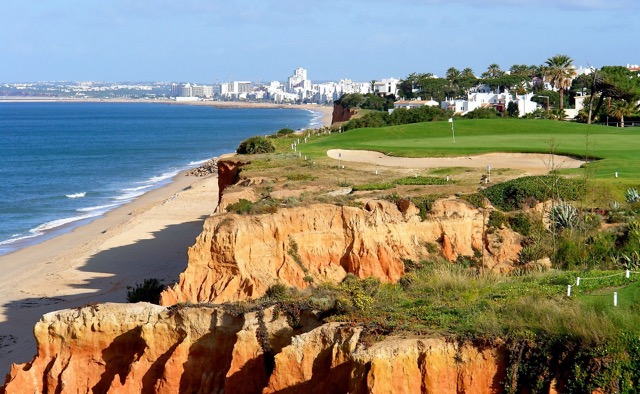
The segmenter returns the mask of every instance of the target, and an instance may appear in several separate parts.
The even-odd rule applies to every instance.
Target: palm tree
[[[460,78],[465,79],[476,79],[472,69],[468,67],[464,69],[463,69],[460,75]]]
[[[626,116],[628,117],[634,115],[638,109],[638,105],[632,102],[621,100],[613,103],[609,110],[609,115],[614,117],[620,119],[620,127],[624,127],[624,117]]]
[[[446,76],[445,79],[452,83],[456,82],[460,77],[461,75],[460,71],[454,67],[450,67],[446,72]]]
[[[556,55],[546,60],[544,67],[544,79],[552,84],[553,87],[559,90],[560,101],[559,105],[561,110],[563,107],[563,99],[564,91],[570,87],[573,79],[576,75],[575,69],[573,66],[573,59],[566,55]]]
[[[494,63],[488,66],[487,71],[482,74],[482,78],[496,78],[500,77],[504,75],[504,71],[502,70],[501,69],[499,65]]]

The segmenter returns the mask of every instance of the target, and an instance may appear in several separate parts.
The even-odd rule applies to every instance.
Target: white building
[[[287,91],[290,92],[298,91],[302,90],[303,92],[310,91],[312,87],[312,83],[307,77],[307,70],[303,68],[296,68],[293,75],[288,78],[287,83]]]
[[[171,86],[171,97],[190,97],[209,98],[213,97],[213,86],[209,85],[197,85],[188,83],[184,84],[179,84],[173,83]]]
[[[464,115],[478,108],[491,107],[500,112],[505,112],[510,102],[514,102],[518,105],[519,115],[521,117],[536,110],[538,106],[536,102],[531,101],[534,93],[527,93],[523,95],[518,95],[512,96],[508,89],[503,93],[498,93],[489,89],[482,85],[473,92],[468,93],[466,100],[459,99],[455,100],[446,100],[441,103],[441,108],[450,110],[457,114]]]
[[[425,106],[434,106],[436,107],[440,105],[437,101],[431,100],[422,100],[419,99],[415,100],[399,100],[394,103],[394,109],[403,108],[408,109],[419,108]],[[390,114],[393,110],[389,110]]]
[[[223,83],[222,82],[220,92],[221,96],[228,98],[246,98],[246,95],[252,91],[252,85],[250,81],[235,81],[231,82]]]
[[[384,79],[380,81],[373,82],[373,93],[383,96],[392,95],[397,96],[398,90],[397,86],[400,81],[394,78],[390,78],[388,79]]]

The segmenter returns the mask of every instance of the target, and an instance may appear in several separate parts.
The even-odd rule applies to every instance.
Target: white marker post
[[[627,279],[630,278],[630,271],[628,268],[625,273],[625,276]]]
[[[618,293],[616,292],[614,292],[614,296],[613,301],[615,307],[619,306],[618,305]]]
[[[455,136],[454,125],[454,121],[453,117],[451,118],[449,118],[449,122],[451,123],[452,127],[452,131],[453,143],[455,143]]]
[[[488,182],[491,182],[491,165],[489,165],[487,166],[488,174]]]
[[[567,297],[571,297],[571,287],[573,286],[569,285],[568,284],[567,291]]]
[[[581,278],[579,277],[577,277],[576,284],[577,287],[578,285],[579,287],[580,283]]]

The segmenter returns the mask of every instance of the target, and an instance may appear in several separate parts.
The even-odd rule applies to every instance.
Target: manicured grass
[[[636,313],[640,307],[640,283],[636,282],[622,287],[612,287],[600,289],[577,295],[586,305],[590,305],[600,310],[614,308],[613,303],[614,298],[613,293],[617,291],[618,297],[618,304],[617,308],[621,311]]]
[[[433,157],[469,155],[493,152],[510,152],[549,153],[553,145],[556,153],[580,157],[595,157],[600,159],[588,165],[593,177],[606,179],[610,182],[628,184],[640,178],[640,165],[638,165],[638,148],[640,148],[640,131],[636,128],[619,128],[544,120],[506,119],[488,119],[466,120],[455,120],[456,143],[452,140],[451,122],[432,122],[395,126],[391,127],[358,129],[316,138],[300,147],[304,154],[314,158],[326,157],[326,150],[335,148],[372,150],[395,156],[412,157]],[[576,170],[563,170],[563,172],[580,172]],[[613,178],[616,170],[619,174],[619,178]]]

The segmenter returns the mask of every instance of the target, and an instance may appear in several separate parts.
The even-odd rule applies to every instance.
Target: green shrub
[[[391,189],[395,187],[395,185],[387,182],[388,183],[372,183],[360,185],[357,185],[353,186],[353,191],[363,191],[382,190],[386,190]]]
[[[305,274],[308,274],[308,270],[305,266],[299,254],[299,251],[298,246],[294,239],[290,237],[289,240],[289,246],[288,253],[291,257],[302,270]]]
[[[248,200],[244,199],[240,199],[237,203],[230,204],[226,207],[226,211],[228,212],[232,212],[238,214],[246,214],[250,213],[254,203]]]
[[[287,286],[279,282],[267,288],[265,296],[271,300],[275,300],[279,301],[284,300],[288,298],[288,290]]]
[[[447,182],[446,179],[434,177],[418,176],[408,177],[398,179],[393,182],[397,185],[442,185],[449,184],[452,182]]]
[[[281,137],[293,134],[296,132],[292,129],[288,128],[282,128],[275,133],[275,137]]]
[[[237,149],[237,154],[255,154],[270,153],[275,152],[276,148],[274,143],[268,139],[264,137],[260,136],[254,136],[256,137],[251,137],[241,142]]]
[[[467,113],[464,117],[468,119],[490,119],[497,118],[498,114],[493,107],[479,107],[474,110]]]
[[[149,302],[155,304],[159,304],[160,296],[161,292],[163,291],[165,286],[163,285],[161,280],[154,278],[144,279],[143,284],[136,283],[135,287],[131,287],[127,286],[127,300],[129,303],[144,302]]]
[[[494,185],[481,192],[494,206],[504,211],[511,211],[516,210],[528,205],[529,206],[536,202],[541,202],[553,198],[571,201],[579,200],[585,193],[585,186],[583,181],[579,179],[567,179],[551,175],[533,176],[518,178],[505,182]]]
[[[426,220],[428,213],[431,211],[433,204],[437,199],[443,197],[440,195],[424,195],[422,196],[412,197],[411,200],[415,206],[420,210],[420,216],[423,221]]]
[[[526,237],[530,235],[532,230],[532,224],[531,220],[527,214],[521,212],[507,218],[508,223],[511,229]]]
[[[273,213],[277,212],[277,203],[274,199],[267,198],[254,203],[250,201],[245,199],[240,199],[237,203],[230,204],[226,207],[226,211],[229,212],[239,214],[249,214],[254,215],[268,213]]]
[[[466,194],[459,197],[468,202],[477,208],[484,208],[485,206],[485,195],[484,197],[482,193],[474,193],[470,194]]]
[[[297,173],[293,174],[289,174],[285,176],[288,181],[312,181],[316,179],[317,179],[317,177],[309,174]]]
[[[503,212],[496,210],[490,212],[488,223],[488,226],[491,227],[498,229],[505,225],[507,222],[507,218],[506,216]]]

